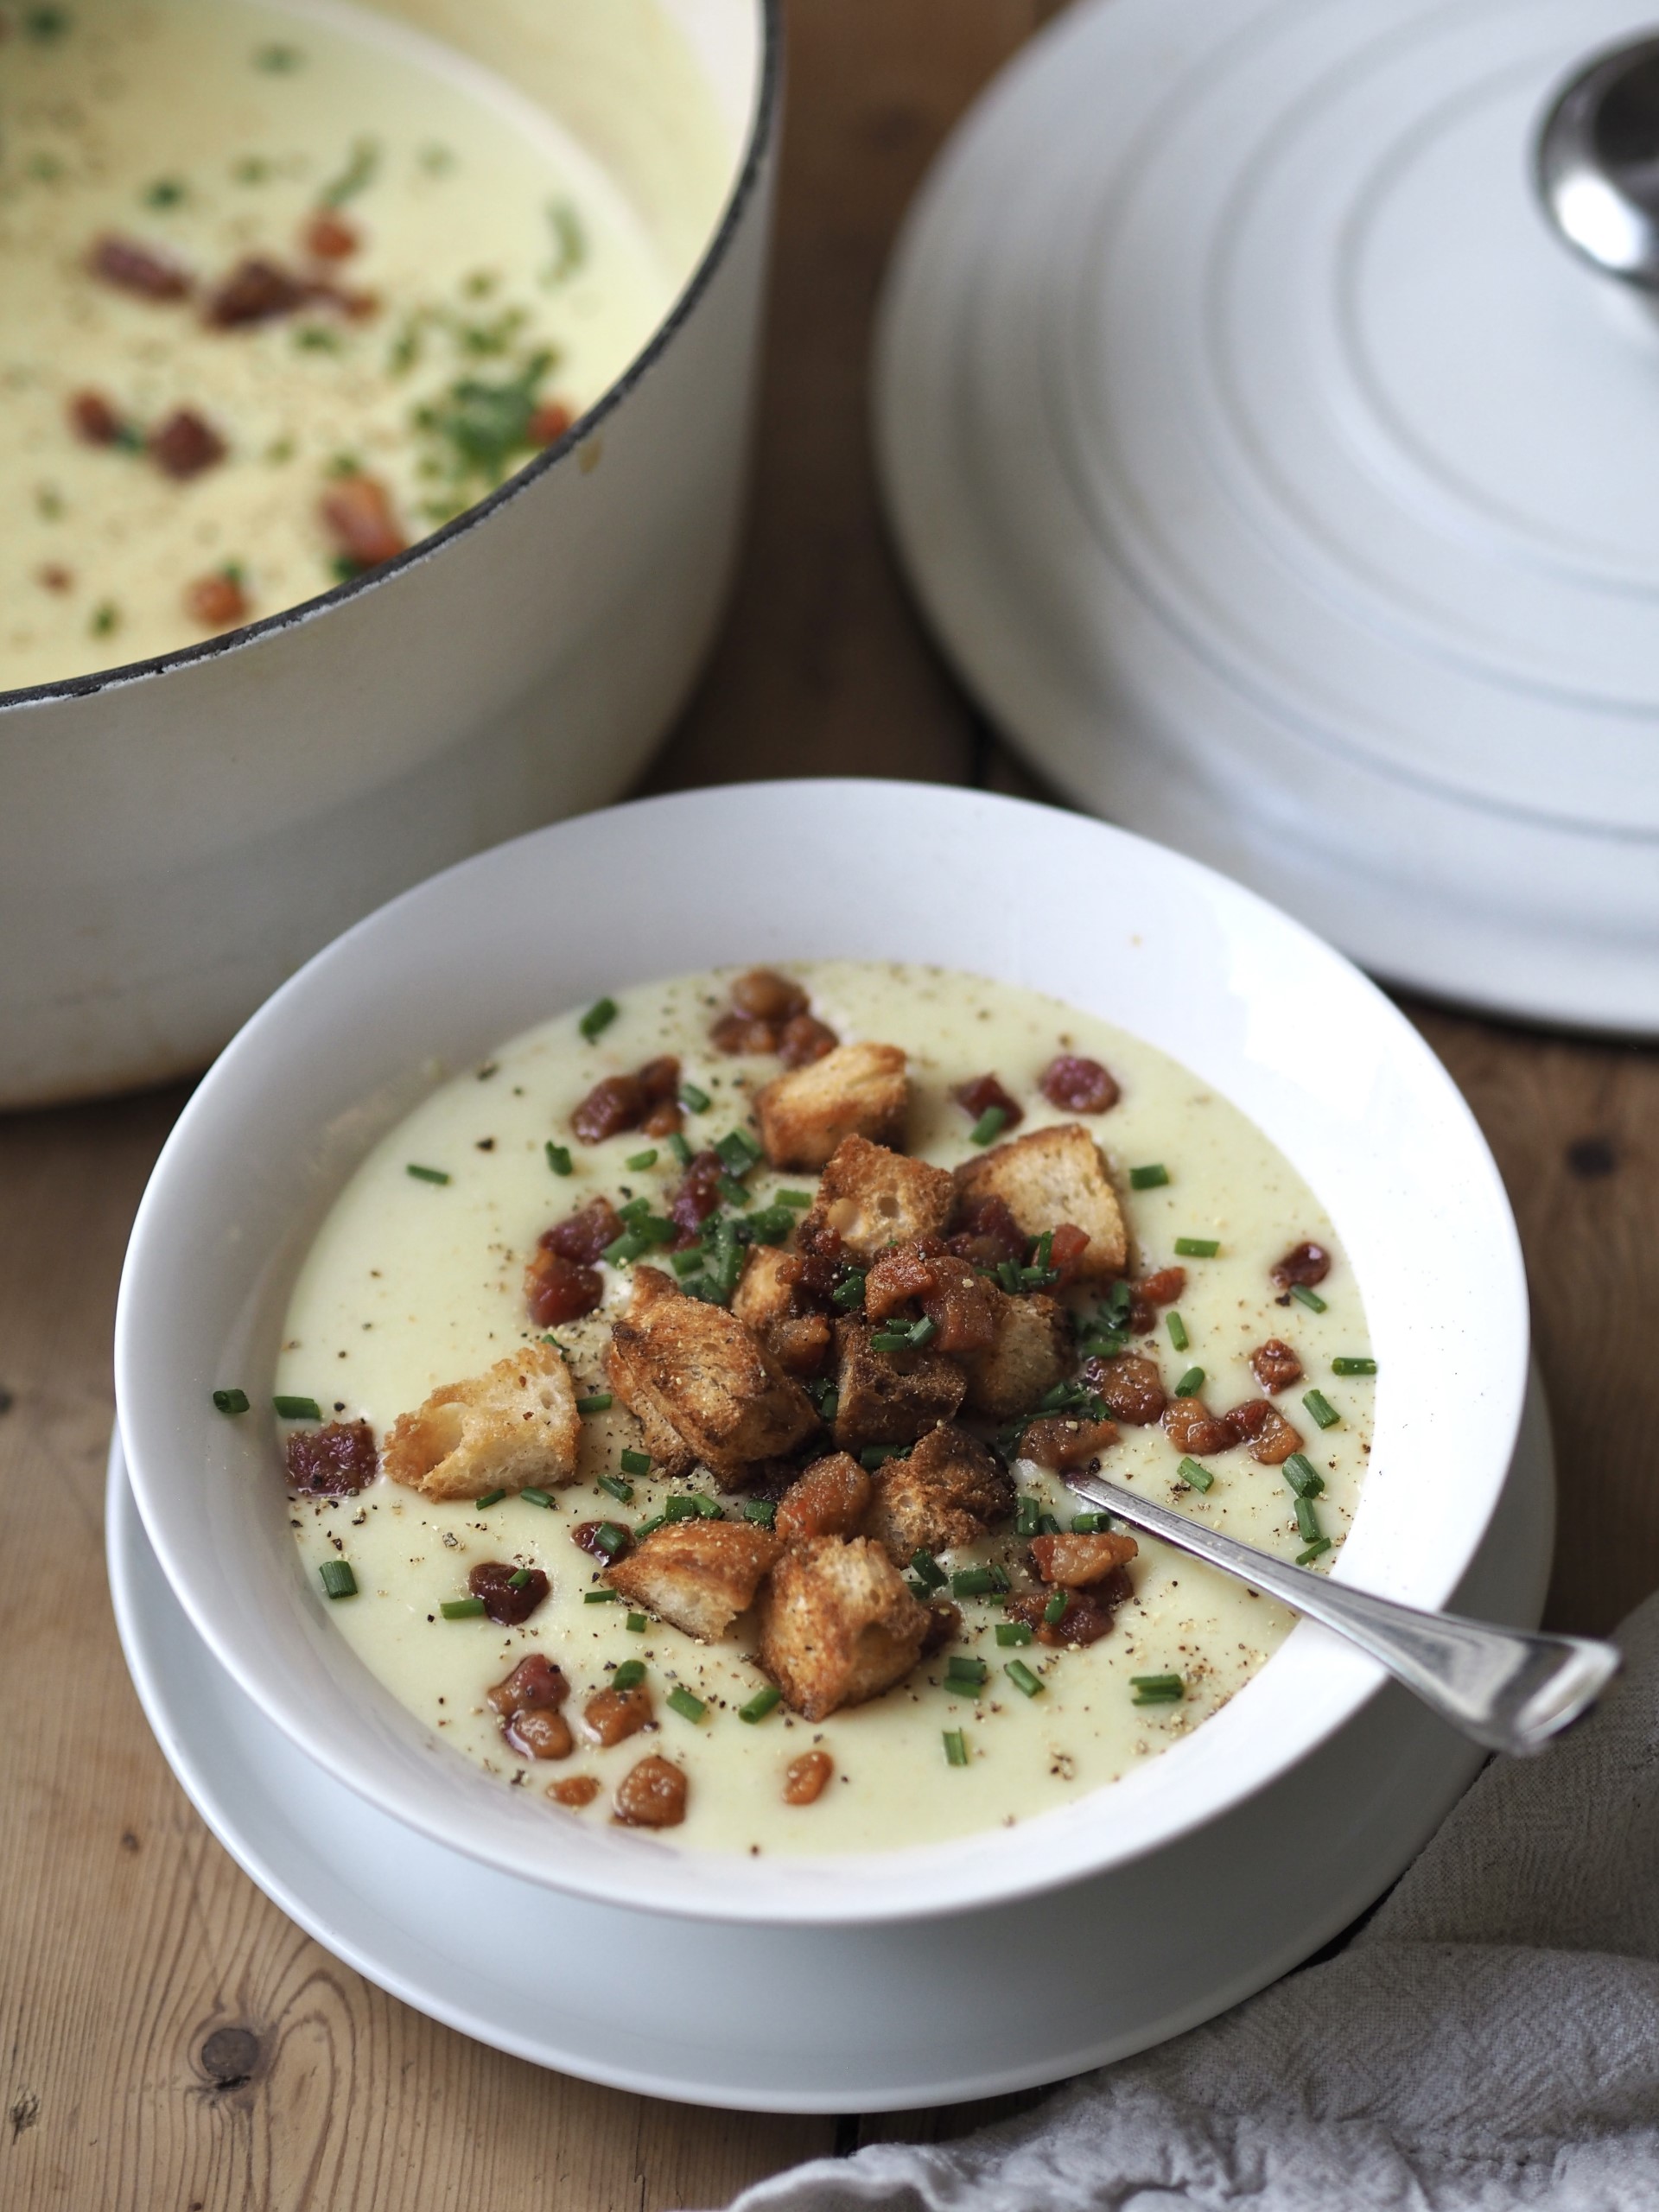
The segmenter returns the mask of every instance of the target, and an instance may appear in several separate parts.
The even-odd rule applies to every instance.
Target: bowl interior
[[[1528,1351],[1525,1282],[1509,1205],[1484,1142],[1446,1073],[1401,1014],[1338,954],[1250,893],[1165,849],[1084,818],[976,792],[852,782],[753,785],[644,802],[555,826],[469,861],[381,909],[315,958],[245,1027],[199,1088],[162,1155],[137,1217],[123,1283],[116,1340],[118,1412],[139,1510],[169,1581],[211,1648],[249,1694],[327,1770],[426,1834],[524,1877],[615,1903],[729,1919],[860,1922],[957,1910],[1039,1889],[1137,1855],[1206,1820],[1294,1765],[1376,1690],[1378,1670],[1306,1623],[1220,1714],[1120,1783],[1007,1831],[866,1858],[745,1861],[741,1885],[728,1860],[680,1853],[644,1835],[563,1821],[459,1759],[369,1676],[313,1600],[289,1533],[269,1420],[224,1421],[208,1393],[239,1377],[259,1405],[294,1273],[321,1217],[366,1148],[446,1075],[553,1012],[662,975],[720,963],[832,956],[937,962],[1039,988],[1115,1020],[1183,1061],[1250,1115],[1315,1189],[1362,1283],[1380,1370],[1372,1465],[1338,1575],[1420,1605],[1444,1602],[1484,1534],[1517,1434]]]

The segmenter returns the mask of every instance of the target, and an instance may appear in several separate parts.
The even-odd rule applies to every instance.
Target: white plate
[[[110,1451],[108,1565],[122,1643],[147,1717],[177,1778],[221,1842],[265,1895],[327,1948],[385,1991],[479,2041],[588,2080],[652,2094],[735,2109],[838,2112],[915,2107],[995,2094],[1063,2077],[1166,2039],[1263,1986],[1342,1929],[1400,1873],[1471,1777],[1480,1756],[1392,1687],[1301,1766],[1209,1827],[1129,1866],[1070,1888],[979,1913],[865,1929],[731,1927],[593,1904],[489,1868],[403,1827],[315,1764],[239,1691],[192,1629],[150,1550],[131,1497],[118,1438]],[[1548,1423],[1535,1382],[1513,1470],[1485,1541],[1458,1596],[1465,1608],[1522,1625],[1536,1623],[1547,1580],[1554,1512]]]
[[[939,160],[895,257],[880,343],[877,418],[885,488],[906,561],[946,645],[1006,728],[1070,796],[1249,882],[1383,974],[1482,1004],[1568,1022],[1659,1031],[1659,323],[1569,254],[1545,222],[1529,183],[1531,138],[1554,85],[1586,54],[1649,22],[1643,0],[1099,0],[1073,9],[993,86]]]

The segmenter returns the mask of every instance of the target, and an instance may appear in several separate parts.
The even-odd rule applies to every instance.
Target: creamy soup
[[[616,378],[667,309],[671,278],[623,194],[573,139],[503,80],[423,35],[333,0],[20,0],[0,50],[0,690],[48,682],[170,651],[304,600],[389,556],[474,503],[565,429]]]
[[[907,1055],[906,1153],[944,1169],[1000,1154],[1038,1131],[1086,1129],[1128,1226],[1128,1256],[1116,1274],[1054,1281],[1059,1235],[1012,1258],[977,1251],[974,1281],[1065,1307],[1065,1377],[1013,1421],[956,1417],[1001,1454],[1018,1484],[981,1532],[904,1565],[917,1599],[960,1612],[946,1639],[879,1694],[812,1720],[778,1697],[759,1662],[755,1613],[742,1612],[715,1642],[668,1624],[650,1606],[607,1594],[614,1567],[572,1539],[597,1522],[632,1538],[667,1512],[766,1526],[798,1467],[835,1452],[836,1368],[808,1348],[796,1371],[827,1423],[791,1448],[786,1465],[666,1479],[607,1369],[605,1344],[642,1270],[691,1268],[680,1282],[717,1302],[718,1224],[758,1220],[785,1256],[810,1238],[817,1178],[756,1158],[767,1122],[755,1103],[785,1064],[729,1013],[734,973],[695,976],[619,994],[619,1007],[563,1014],[452,1075],[369,1154],[327,1217],[293,1290],[276,1384],[290,1439],[365,1422],[378,1446],[401,1414],[526,1347],[555,1338],[582,1408],[576,1478],[566,1486],[438,1502],[370,1469],[361,1491],[338,1497],[294,1494],[292,1522],[315,1603],[410,1711],[506,1785],[569,1799],[597,1785],[585,1809],[548,1808],[550,1819],[609,1820],[623,1778],[645,1758],[669,1761],[685,1780],[683,1820],[665,1832],[683,1846],[738,1853],[860,1851],[925,1842],[1027,1819],[1103,1787],[1201,1724],[1265,1663],[1291,1618],[1269,1602],[1145,1537],[1117,1579],[1093,1586],[1116,1596],[1063,1633],[1074,1599],[1034,1570],[1042,1537],[1088,1509],[1030,1454],[1046,1419],[1109,1438],[1089,1378],[1120,1398],[1125,1359],[1151,1362],[1159,1385],[1092,1462],[1108,1476],[1276,1554],[1327,1564],[1351,1524],[1369,1451],[1372,1392],[1361,1293],[1321,1206],[1282,1156],[1238,1110],[1186,1069],[1111,1025],[1035,994],[939,969],[821,962],[789,975],[810,996],[805,1050],[880,1039]],[[525,1303],[538,1236],[600,1198],[646,1225],[596,1263],[596,1311],[539,1327]],[[542,1653],[563,1672],[572,1749],[556,1761],[514,1750],[486,1694],[530,1654]],[[595,1084],[677,1059],[679,1131],[652,1137],[636,1125],[585,1142]],[[675,1255],[651,1225],[673,1220],[686,1154],[721,1141],[733,1166],[701,1246]],[[624,1667],[643,1670],[648,1728],[607,1747],[589,1739],[585,1702]],[[521,1624],[467,1611],[470,1574],[486,1562],[550,1584]],[[1173,1430],[1166,1398],[1199,1417],[1266,1401],[1278,1464],[1252,1457],[1250,1420],[1235,1434]],[[1116,1102],[1045,1075],[1061,1056],[1104,1071]],[[828,1780],[805,1804],[785,1802],[786,1776],[805,1753]],[[872,1471],[906,1465],[904,1450],[858,1448],[849,1456]],[[877,1325],[929,1332],[912,1310]]]

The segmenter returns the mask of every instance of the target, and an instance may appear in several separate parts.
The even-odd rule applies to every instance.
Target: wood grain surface
[[[747,2181],[800,2158],[882,2138],[951,2135],[1003,2106],[837,2120],[723,2115],[588,2088],[473,2045],[366,1985],[295,1929],[240,1874],[188,1806],[148,1734],[123,1669],[110,1618],[101,1559],[102,1472],[111,1419],[110,1328],[120,1255],[146,1173],[185,1094],[0,1120],[0,2202],[12,2212],[422,2212],[454,2206],[603,2212],[721,2204]],[[865,435],[865,379],[873,302],[895,221],[945,130],[982,82],[1053,8],[1034,0],[790,0],[790,106],[753,535],[730,620],[700,692],[657,764],[652,787],[831,771],[1036,788],[961,696],[913,620],[880,531]],[[1659,1431],[1659,1372],[1649,1337],[1659,1298],[1659,1056],[1613,1043],[1562,1040],[1414,1006],[1491,1138],[1521,1221],[1561,1462],[1561,1528],[1550,1617],[1560,1626],[1605,1630],[1659,1580],[1659,1493],[1648,1440]],[[1434,1296],[1433,1250],[1423,1253],[1424,1297]]]

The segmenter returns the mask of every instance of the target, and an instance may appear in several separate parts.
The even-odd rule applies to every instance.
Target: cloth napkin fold
[[[1039,2109],[950,2145],[875,2145],[845,2160],[819,2159],[747,2190],[733,2212],[1144,2212],[1179,2206],[1203,2212],[1482,2211],[1544,2206],[1550,2212],[1659,2212],[1659,1595],[1618,1631],[1628,1669],[1597,1713],[1539,1758],[1491,1763],[1372,1919],[1333,1960],[1295,1974],[1210,2024],[1072,2082]]]

